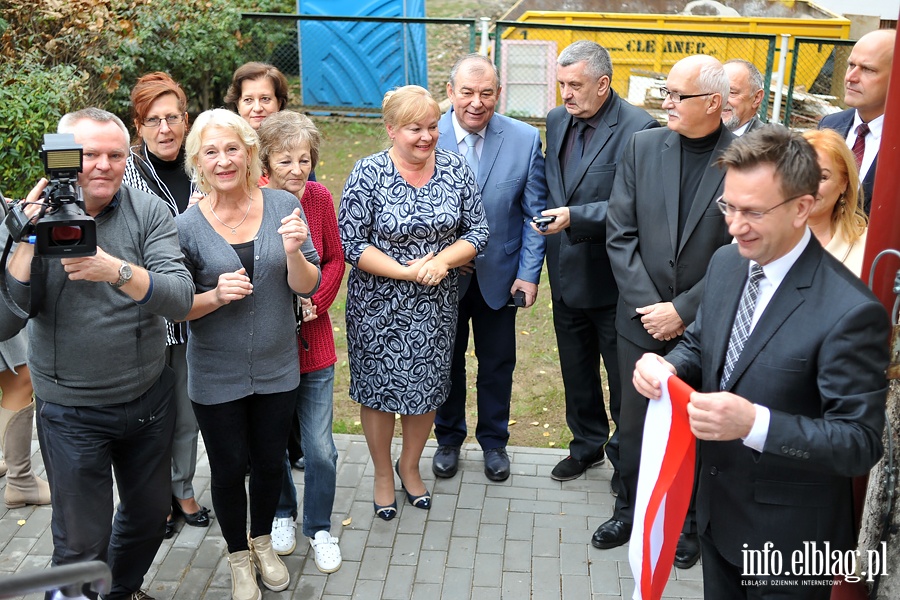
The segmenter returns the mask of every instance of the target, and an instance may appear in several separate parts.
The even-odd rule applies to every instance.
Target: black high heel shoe
[[[201,506],[199,511],[192,513],[185,513],[177,499],[173,495],[173,501],[172,505],[173,513],[173,521],[176,515],[181,515],[184,519],[187,525],[195,527],[208,527],[210,523],[209,514],[209,509]]]
[[[390,521],[397,515],[397,504],[395,500],[392,504],[384,506],[379,505],[373,501],[374,513],[375,515],[385,521]]]
[[[399,472],[399,459],[396,460],[395,466],[395,470],[401,482],[401,486],[407,497],[409,504],[419,509],[428,510],[431,508],[431,496],[427,489],[423,495],[418,496],[414,496],[407,491]]]

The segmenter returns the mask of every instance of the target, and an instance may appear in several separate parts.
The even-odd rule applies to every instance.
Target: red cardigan
[[[299,357],[301,373],[308,373],[328,367],[336,363],[336,356],[333,330],[328,310],[335,299],[341,284],[345,268],[343,253],[332,195],[324,185],[314,182],[307,182],[301,201],[308,223],[310,238],[320,257],[320,264],[322,275],[320,286],[312,298],[312,302],[317,308],[317,319],[302,323],[300,336],[308,345],[308,350],[304,350],[302,339],[299,345]]]

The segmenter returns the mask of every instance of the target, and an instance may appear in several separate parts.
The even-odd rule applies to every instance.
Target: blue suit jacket
[[[827,115],[822,118],[818,125],[818,129],[830,129],[834,130],[846,138],[852,125],[856,112],[856,108],[850,108],[835,114]],[[872,199],[877,161],[877,153],[875,158],[865,177],[861,182],[861,188],[864,194],[864,200],[863,207],[866,214],[870,214],[870,208]]]
[[[547,192],[540,136],[537,129],[527,124],[495,113],[488,124],[479,164],[477,180],[489,226],[490,240],[486,248],[476,256],[475,262],[480,290],[487,304],[496,311],[508,302],[512,285],[516,278],[538,284],[546,247],[546,239],[532,230],[529,224],[531,217],[539,214],[546,208]],[[452,107],[439,121],[440,136],[438,146],[455,152],[459,151],[452,122]],[[471,280],[471,275],[459,278],[459,298],[463,297]]]

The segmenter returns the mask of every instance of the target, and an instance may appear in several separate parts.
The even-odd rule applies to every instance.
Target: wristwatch
[[[131,266],[124,260],[122,260],[118,273],[119,273],[119,279],[114,283],[109,283],[112,287],[117,289],[122,287],[132,278],[133,272]]]

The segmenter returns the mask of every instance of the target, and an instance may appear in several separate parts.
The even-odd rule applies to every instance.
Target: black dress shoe
[[[167,518],[166,522],[166,526],[164,538],[167,539],[171,539],[175,534],[175,522],[171,518]]]
[[[613,518],[600,525],[593,535],[591,541],[593,546],[600,549],[609,549],[621,546],[629,541],[633,525]]]
[[[501,447],[487,450],[484,451],[484,472],[487,478],[492,481],[505,481],[510,476],[510,461],[506,449]]]
[[[567,481],[575,479],[579,477],[589,468],[601,465],[605,462],[605,456],[602,448],[600,453],[592,459],[585,461],[578,460],[570,455],[558,463],[551,472],[551,478],[557,481]]]
[[[186,513],[181,507],[177,498],[173,497],[173,520],[176,514],[183,517],[187,525],[204,528],[209,526],[210,522],[209,513],[210,512],[208,508],[201,506],[197,512],[193,513]]]
[[[700,557],[700,546],[699,539],[697,534],[686,534],[682,533],[679,538],[676,548],[674,560],[674,566],[680,569],[688,569],[695,565]]]
[[[457,474],[460,450],[460,446],[439,446],[433,458],[432,469],[436,476],[442,478],[451,478]]]

